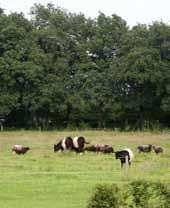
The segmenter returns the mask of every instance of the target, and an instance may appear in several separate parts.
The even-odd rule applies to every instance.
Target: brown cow
[[[153,146],[153,150],[154,150],[156,154],[163,153],[163,149],[164,148],[160,147]]]
[[[150,144],[148,145],[142,145],[137,147],[139,153],[142,152],[147,153],[152,151],[152,145]]]
[[[112,147],[108,145],[104,144],[106,145],[102,144],[96,144],[98,145],[93,145],[85,148],[86,151],[96,152],[101,153],[108,154],[106,153],[110,154],[108,153],[113,153],[114,151]]]
[[[108,145],[105,145],[101,147],[100,150],[101,153],[108,154],[115,152],[114,151],[112,147]]]
[[[24,147],[21,145],[14,145],[12,148],[12,152],[20,155],[21,154],[26,154],[29,149],[30,151],[30,148],[28,147]]]

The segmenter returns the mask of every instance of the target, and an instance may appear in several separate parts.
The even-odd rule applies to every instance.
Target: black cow
[[[84,148],[85,144],[89,144],[90,143],[86,142],[85,138],[81,136],[77,137],[74,137],[73,140],[73,149],[74,149],[76,153],[80,153],[84,152],[85,149]]]
[[[133,151],[129,149],[125,149],[120,151],[115,152],[115,157],[116,159],[120,159],[121,163],[121,169],[126,162],[126,158],[127,156],[129,167],[131,165],[132,159],[134,156],[133,152],[131,152]]]
[[[71,137],[67,137],[63,139],[58,142],[58,144],[54,144],[54,152],[56,152],[60,150],[63,151],[69,150],[69,151],[73,150],[73,141]]]
[[[12,148],[12,152],[20,155],[21,154],[26,154],[29,149],[30,151],[30,148],[28,147],[24,147],[21,145],[14,145]]]
[[[150,144],[148,145],[142,145],[137,147],[139,153],[142,152],[143,152],[147,153],[152,151],[152,145]]]

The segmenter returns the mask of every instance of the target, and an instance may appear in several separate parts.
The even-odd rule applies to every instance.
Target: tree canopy
[[[101,12],[96,19],[87,18],[81,13],[77,14],[71,13],[52,4],[46,6],[39,4],[35,4],[31,9],[31,20],[26,19],[23,14],[13,13],[6,15],[1,8],[0,17],[0,115],[6,118],[5,126],[20,128],[41,128],[46,129],[71,127],[82,128],[107,128],[134,129],[153,128],[156,126],[169,127],[170,121],[170,26],[162,22],[154,22],[149,25],[143,25],[139,24],[130,29],[125,20],[115,14],[108,16]]]

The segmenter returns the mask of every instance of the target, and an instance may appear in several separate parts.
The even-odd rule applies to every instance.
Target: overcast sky
[[[0,0],[0,7],[4,9],[5,13],[8,14],[15,11],[18,12],[23,12],[27,18],[31,7],[36,3],[40,3],[44,5],[50,2],[58,6],[66,9],[71,12],[77,13],[81,12],[85,14],[86,17],[90,17],[94,18],[98,16],[98,12],[101,11],[107,15],[116,14],[120,16],[125,20],[126,20],[129,26],[133,26],[139,23],[145,24],[149,24],[156,20],[164,22],[170,24],[170,0],[82,0],[84,1],[78,0],[51,0],[53,1],[47,0]]]

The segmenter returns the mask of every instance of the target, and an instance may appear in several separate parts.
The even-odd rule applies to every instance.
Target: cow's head
[[[61,148],[61,144],[59,142],[58,144],[54,144],[54,152],[56,152],[60,150]]]
[[[114,153],[114,149],[111,147],[108,148],[109,153]]]
[[[150,144],[147,146],[151,149],[154,147],[152,146],[154,145]]]
[[[115,152],[115,158],[118,159],[119,157],[119,152]]]

